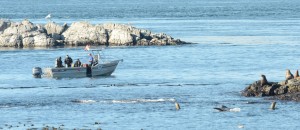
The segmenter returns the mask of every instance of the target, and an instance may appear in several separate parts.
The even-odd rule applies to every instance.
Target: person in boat
[[[61,57],[60,57],[56,59],[56,66],[57,68],[64,67],[62,64],[62,62]]]
[[[94,59],[91,53],[89,53],[89,62],[90,64],[88,65],[92,66],[94,62]]]
[[[67,67],[71,67],[73,61],[71,57],[67,55],[64,62],[65,63]]]
[[[77,59],[74,64],[74,67],[80,67],[81,65],[81,63],[79,59]]]

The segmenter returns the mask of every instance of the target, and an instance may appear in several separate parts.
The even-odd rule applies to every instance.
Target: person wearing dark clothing
[[[92,66],[94,62],[94,59],[91,53],[89,53],[89,60],[90,66]]]
[[[62,62],[61,57],[60,57],[56,59],[56,66],[57,68],[64,67],[62,64]]]
[[[71,67],[73,61],[72,58],[67,55],[64,62],[65,63],[67,67]]]
[[[74,67],[80,67],[81,65],[81,63],[79,59],[78,58],[76,62],[75,60]]]

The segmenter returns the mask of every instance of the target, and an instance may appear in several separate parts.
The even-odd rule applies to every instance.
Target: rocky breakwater
[[[265,75],[261,75],[261,80],[256,81],[250,85],[245,88],[242,92],[242,95],[248,97],[267,97],[267,99],[283,100],[296,101],[300,101],[300,78],[298,74],[298,69],[296,72],[295,76],[292,74],[291,74],[290,70],[287,70],[286,73],[286,80],[279,82],[268,82],[268,81]]]
[[[0,47],[41,47],[62,46],[69,45],[74,46],[95,45],[118,46],[138,46],[161,45],[173,45],[190,44],[179,39],[175,39],[170,36],[163,33],[153,33],[149,30],[139,29],[134,27],[130,25],[120,24],[111,23],[99,24],[94,25],[87,22],[74,22],[69,26],[66,24],[60,25],[53,22],[50,22],[44,25],[34,24],[28,20],[24,20],[21,22],[12,22],[8,20],[0,20]]]

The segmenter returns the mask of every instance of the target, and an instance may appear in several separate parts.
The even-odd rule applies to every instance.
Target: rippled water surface
[[[261,99],[240,97],[240,92],[247,85],[258,79],[260,74],[265,73],[269,80],[278,81],[284,79],[285,68],[298,69],[298,61],[293,55],[299,55],[297,49],[300,45],[264,44],[196,44],[194,45],[163,47],[118,47],[105,49],[106,53],[124,59],[112,76],[106,77],[63,79],[52,79],[46,78],[36,79],[31,76],[31,69],[35,66],[46,66],[53,65],[55,57],[68,54],[74,58],[88,59],[83,48],[41,49],[27,50],[29,49],[1,51],[1,71],[0,100],[1,127],[5,129],[5,124],[12,124],[14,128],[21,125],[26,124],[25,129],[32,123],[36,127],[64,125],[64,128],[72,128],[135,129],[151,129],[155,128],[170,129],[202,129],[206,128],[215,129],[221,128],[234,129],[242,124],[247,128],[272,128],[276,129],[285,127],[298,128],[299,113],[298,112],[299,104],[292,102],[278,102],[278,110],[272,111],[268,109],[271,101]],[[212,108],[225,104],[230,107],[241,108],[240,112],[221,113],[217,112]],[[176,112],[174,101],[180,103],[182,109]],[[283,121],[289,122],[279,126],[273,125]],[[94,124],[101,121],[101,124]]]
[[[49,12],[53,16],[52,20],[58,23],[71,22],[83,20],[93,23],[114,22],[128,24],[141,28],[149,29],[156,33],[163,32],[180,39],[198,44],[179,46],[127,47],[109,47],[104,49],[104,54],[124,59],[111,76],[105,77],[56,79],[46,78],[36,79],[32,77],[32,68],[37,66],[42,67],[53,66],[56,58],[68,54],[74,59],[80,58],[82,62],[87,62],[87,52],[83,51],[83,47],[65,48],[25,48],[21,49],[7,48],[0,48],[0,129],[15,129],[38,128],[49,126],[59,127],[67,129],[79,128],[85,129],[235,129],[242,127],[246,129],[300,129],[299,121],[300,117],[299,110],[300,104],[296,102],[277,101],[277,110],[269,110],[272,101],[259,98],[248,98],[240,96],[240,91],[253,82],[260,79],[260,74],[265,74],[269,81],[280,81],[284,79],[285,68],[294,72],[299,68],[300,28],[299,9],[300,1],[294,0],[289,1],[279,0],[264,1],[232,0],[226,1],[216,0],[208,1],[204,0],[180,1],[157,1],[136,0],[129,2],[119,0],[107,1],[68,0],[63,2],[58,0],[48,1],[31,0],[27,1],[3,0],[0,3],[0,17],[17,21],[27,18],[35,23],[46,23],[45,17]],[[212,108],[224,105],[233,108],[240,108],[240,112],[218,112]],[[176,111],[175,102],[180,103],[181,109]]]

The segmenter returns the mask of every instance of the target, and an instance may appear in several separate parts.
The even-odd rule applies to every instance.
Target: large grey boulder
[[[45,33],[43,28],[39,25],[35,25],[29,21],[28,20],[24,20],[21,22],[16,22],[14,23],[12,22],[10,27],[6,28],[2,34],[0,36],[0,46],[7,47],[27,47],[46,46],[53,46],[54,44],[53,40],[46,35],[48,34]]]
[[[105,28],[108,32],[109,33],[110,33],[114,30],[122,30],[127,32],[134,36],[139,37],[141,37],[141,29],[138,29],[130,25],[122,24],[109,23],[105,23],[104,25],[103,23],[103,28]]]
[[[119,29],[115,29],[111,31],[109,38],[109,45],[118,46],[126,45],[126,46],[134,44],[133,43],[133,38],[129,31]]]
[[[5,29],[3,33],[5,35],[9,35],[24,34],[28,32],[32,31],[36,29],[36,26],[32,25],[34,24],[30,22],[31,21],[25,20],[21,22],[11,23],[11,26]]]
[[[48,35],[53,34],[54,33],[55,34],[59,34],[60,36],[67,27],[67,25],[65,24],[62,26],[53,22],[48,22],[44,27],[47,32]]]
[[[122,46],[126,45],[127,46],[132,45],[136,45],[136,38],[141,36],[140,35],[141,30],[129,25],[122,24],[106,23],[107,24],[103,24],[103,26],[106,30],[108,32],[109,38],[109,45],[118,46]]]
[[[104,28],[101,26],[95,26],[87,22],[76,22],[72,24],[71,25],[65,32],[62,33],[62,34],[64,38],[64,41],[66,45],[77,45],[94,44],[103,45],[107,44],[108,39],[106,38],[108,37],[106,32]]]
[[[47,31],[47,35],[53,39],[47,40],[49,43],[49,41],[53,41],[56,45],[64,45],[63,40],[64,37],[61,35],[68,27],[66,23],[62,25],[57,24],[53,22],[49,22],[44,26],[46,33]]]
[[[34,42],[35,46],[53,46],[54,42],[53,39],[48,37],[45,33],[41,33],[41,34],[36,35],[32,38],[34,38]]]
[[[11,23],[10,21],[6,20],[4,20],[0,19],[0,33],[1,35],[6,28],[10,27]]]
[[[5,47],[16,47],[23,46],[22,41],[22,36],[18,34],[14,34],[16,35],[8,35],[4,36],[0,35],[0,46]]]

